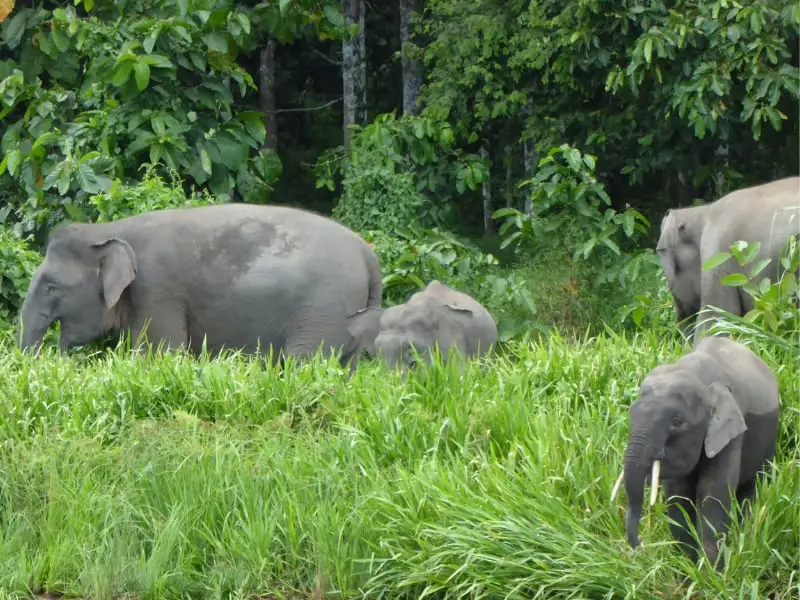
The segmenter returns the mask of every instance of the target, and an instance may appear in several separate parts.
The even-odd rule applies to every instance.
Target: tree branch
[[[312,53],[323,59],[331,64],[340,68],[342,67],[342,62],[333,59],[329,57],[323,53],[313,48],[307,49]]]
[[[341,96],[321,105],[315,107],[305,108],[294,108],[278,109],[274,111],[270,111],[270,112],[266,114],[274,114],[292,112],[309,112],[323,109],[328,107],[344,99]]]

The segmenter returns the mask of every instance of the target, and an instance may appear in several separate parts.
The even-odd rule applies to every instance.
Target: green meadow
[[[800,358],[776,351],[761,354],[780,376],[783,403],[776,461],[759,487],[752,518],[732,529],[725,544],[726,570],[720,574],[698,569],[681,556],[669,535],[662,493],[656,505],[646,510],[640,529],[643,546],[633,553],[624,539],[625,491],[610,503],[610,491],[621,467],[627,432],[627,407],[636,397],[639,380],[657,363],[677,358],[685,349],[653,334],[622,337],[611,332],[570,342],[555,333],[541,342],[509,343],[483,365],[473,361],[462,375],[454,365],[425,365],[404,377],[377,363],[364,362],[351,380],[333,359],[269,368],[261,361],[233,355],[213,360],[177,355],[132,355],[119,349],[92,356],[45,351],[38,357],[20,354],[9,340],[2,343],[0,391],[0,586],[6,598],[45,593],[84,598],[467,598],[644,598],[796,599],[800,593],[800,406],[796,381]]]

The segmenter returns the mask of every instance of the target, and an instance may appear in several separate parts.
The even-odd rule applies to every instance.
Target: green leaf
[[[134,63],[127,61],[118,65],[115,69],[111,79],[111,84],[117,87],[124,85],[129,79],[134,66]]]
[[[161,26],[155,26],[149,35],[144,41],[142,45],[144,50],[148,54],[152,53],[154,47],[161,31]]]
[[[279,10],[281,15],[284,16],[286,13],[288,8],[292,1],[293,0],[279,0]]]
[[[323,7],[323,13],[327,20],[335,27],[343,27],[345,24],[344,16],[343,15],[338,8],[330,4],[325,4]]]
[[[150,67],[145,61],[138,61],[134,66],[136,84],[139,91],[140,92],[144,91],[148,86],[150,77]]]
[[[241,111],[238,116],[244,124],[249,135],[259,143],[263,143],[266,135],[266,129],[264,124],[262,115],[260,113],[253,111]]]
[[[102,191],[97,178],[92,168],[84,163],[78,165],[77,172],[77,178],[82,190],[89,194],[94,194]]]
[[[732,255],[730,252],[724,252],[712,256],[704,262],[701,268],[705,271],[713,270],[728,260]]]
[[[733,273],[722,277],[719,282],[726,286],[736,287],[741,286],[748,283],[749,279],[746,275],[739,273]]]
[[[771,261],[771,258],[765,258],[760,261],[751,269],[750,276],[753,277],[757,276]]]
[[[203,169],[208,175],[212,175],[212,164],[208,152],[205,147],[200,147],[199,151],[200,155],[201,165]]]
[[[222,54],[227,54],[228,50],[228,41],[224,34],[217,32],[202,35],[202,39],[210,49]]]
[[[69,39],[59,26],[57,26],[52,29],[52,38],[55,45],[60,52],[65,52],[69,47]]]
[[[21,42],[25,32],[27,23],[28,11],[25,10],[21,10],[10,19],[5,26],[3,34],[3,38],[8,48],[12,50],[18,46]]]

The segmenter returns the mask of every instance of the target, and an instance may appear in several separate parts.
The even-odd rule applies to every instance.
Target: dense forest
[[[724,315],[714,327],[750,348],[755,356],[719,369],[719,382],[706,361],[671,382],[681,394],[652,396],[674,411],[635,434],[631,405],[654,388],[646,379],[656,368],[688,354],[675,303],[654,249],[666,210],[710,202],[729,192],[800,173],[800,4],[786,0],[243,0],[0,0],[0,591],[3,598],[92,598],[98,600],[182,598],[314,599],[339,598],[599,599],[800,598],[800,389],[799,239],[775,262],[785,268],[777,281],[757,279],[766,262],[750,265],[758,250],[736,241],[729,252],[744,267],[719,285],[741,286],[755,307],[745,315]],[[136,275],[136,256],[127,241],[106,235],[69,255],[92,257],[83,271],[47,256],[85,296],[60,300],[54,271],[36,277],[41,305],[26,291],[54,226],[65,221],[106,222],[156,209],[229,202],[295,206],[327,215],[363,236],[362,241],[326,220],[372,266],[369,297],[382,278],[383,305],[398,304],[435,279],[474,297],[495,317],[498,336],[490,356],[462,364],[432,359],[401,372],[365,359],[352,372],[322,355],[277,365],[237,354],[133,352],[124,343],[98,348],[81,341],[24,353],[15,340],[20,306],[65,330],[63,305],[80,309],[98,332],[121,324],[120,296]],[[692,487],[706,510],[713,502],[702,489],[717,490],[757,462],[745,441],[757,438],[767,474],[742,484],[751,499],[727,531],[716,569],[681,552],[673,541],[675,509],[657,475]],[[211,318],[225,337],[232,323],[254,338],[259,318],[288,330],[286,315],[303,313],[283,278],[257,262],[258,288],[242,285]],[[307,269],[327,308],[351,269],[336,250]],[[177,269],[204,303],[209,288],[195,285],[207,257],[192,234],[193,268]],[[115,244],[124,268],[106,294],[106,257]],[[173,245],[153,260],[152,230],[138,237],[151,264],[178,254]],[[188,313],[168,311],[162,320],[188,337]],[[289,308],[251,292],[275,283]],[[219,261],[226,285],[244,278],[234,262]],[[186,303],[188,295],[154,284],[155,296]],[[649,439],[654,450],[636,463],[626,451]],[[675,451],[686,431],[698,442]],[[242,296],[255,318],[238,315]],[[646,476],[652,499],[642,512]],[[272,210],[225,206],[251,214]],[[682,415],[677,401],[697,403]],[[637,415],[659,412],[640,403]]]
[[[651,249],[665,209],[713,199],[728,191],[798,172],[798,37],[800,10],[791,1],[643,3],[410,0],[382,3],[359,0],[284,0],[253,2],[131,0],[25,1],[17,1],[0,26],[0,85],[2,145],[0,168],[0,213],[6,250],[3,301],[6,314],[16,310],[32,250],[41,250],[48,229],[61,220],[99,220],[185,201],[282,203],[331,214],[375,243],[385,271],[387,300],[403,297],[427,277],[459,280],[498,311],[505,337],[556,323],[581,326],[604,320],[642,322],[664,299]]]

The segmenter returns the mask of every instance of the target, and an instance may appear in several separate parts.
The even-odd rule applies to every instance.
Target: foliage
[[[331,150],[323,155],[315,166],[318,187],[327,187],[333,191],[336,177],[341,173],[344,178],[340,212],[352,221],[360,223],[377,223],[378,207],[385,208],[395,214],[390,217],[390,228],[396,226],[398,217],[410,219],[398,224],[403,226],[416,223],[422,226],[453,225],[454,209],[453,201],[466,192],[477,190],[487,175],[487,167],[477,155],[464,152],[454,146],[453,130],[447,122],[405,115],[398,119],[393,112],[376,116],[373,122],[363,127],[354,126],[350,153],[345,158],[340,147]],[[408,188],[409,177],[415,184],[416,192],[406,191],[404,196],[392,188],[399,185],[403,191]],[[391,206],[388,200],[395,198],[403,204]],[[367,177],[368,185],[364,185],[362,177]],[[410,215],[415,212],[417,217],[411,219]]]
[[[333,217],[355,231],[362,232],[372,230],[395,231],[417,221],[422,207],[426,202],[416,187],[412,174],[405,172],[397,173],[381,164],[370,164],[350,169],[342,182],[343,194],[332,213]]]
[[[18,313],[33,273],[41,261],[41,256],[30,248],[30,239],[22,239],[10,228],[0,227],[0,323],[10,323]]]
[[[537,173],[533,179],[521,182],[519,186],[531,186],[532,211],[529,216],[516,209],[508,208],[497,210],[492,217],[506,219],[500,229],[500,234],[505,236],[502,248],[516,241],[517,245],[536,239],[543,234],[547,237],[553,232],[571,228],[582,232],[583,244],[575,249],[573,259],[589,260],[599,247],[607,247],[617,256],[621,256],[620,244],[614,239],[623,234],[628,238],[634,238],[636,232],[646,233],[650,224],[639,212],[631,207],[620,213],[611,208],[611,201],[602,184],[597,181],[594,175],[597,157],[581,153],[578,149],[563,144],[550,150],[539,162]]]
[[[473,244],[450,233],[436,228],[426,229],[410,227],[390,235],[379,231],[368,232],[364,237],[373,243],[382,266],[384,289],[384,305],[403,303],[415,292],[422,289],[432,280],[438,280],[473,297],[484,305],[497,321],[500,338],[504,341],[515,337],[532,328],[536,328],[536,304],[521,273],[510,269],[501,269],[497,258],[489,253],[484,253]]]
[[[662,497],[642,521],[643,549],[631,554],[624,539],[624,495],[613,505],[607,500],[622,460],[627,433],[627,410],[645,373],[659,363],[679,357],[684,348],[653,333],[629,338],[606,334],[570,345],[555,334],[542,343],[512,345],[483,368],[473,361],[462,375],[453,365],[421,366],[404,377],[364,360],[352,380],[333,360],[316,359],[301,366],[290,360],[283,370],[239,357],[134,356],[119,350],[88,359],[49,350],[34,358],[0,345],[0,407],[3,543],[0,547],[0,586],[10,595],[52,594],[103,599],[122,596],[263,597],[466,596],[483,600],[517,597],[711,598],[789,598],[798,593],[797,490],[800,486],[796,354],[766,356],[778,373],[784,401],[776,457],[758,491],[751,517],[734,526],[725,544],[730,553],[725,573],[696,572],[671,541]],[[680,581],[687,573],[698,579],[691,592]]]
[[[309,28],[329,37],[346,33],[336,4],[310,0],[232,7],[220,0],[184,1],[146,0],[120,3],[107,0],[78,1],[53,8],[20,6],[0,27],[0,35],[11,55],[0,63],[0,121],[3,131],[0,159],[0,176],[6,172],[18,183],[20,202],[13,213],[27,232],[64,217],[69,206],[82,208],[88,196],[109,191],[115,180],[127,182],[142,161],[165,166],[199,185],[207,185],[218,201],[232,199],[235,194],[250,202],[264,202],[283,168],[276,152],[261,147],[265,137],[264,115],[237,104],[256,88],[251,75],[236,62],[239,53],[252,50],[264,34],[289,42]]]
[[[763,277],[759,280],[758,275],[772,262],[772,258],[764,258],[750,268],[747,273],[731,273],[720,277],[720,284],[740,288],[753,299],[754,307],[743,316],[743,321],[755,324],[758,328],[778,337],[795,338],[800,330],[800,292],[797,275],[800,271],[800,236],[794,235],[788,238],[778,255],[779,273],[777,280],[772,282],[769,277]],[[750,264],[756,259],[761,247],[761,242],[749,243],[741,239],[730,246],[730,252],[722,252],[708,258],[702,266],[703,271],[715,269],[734,257],[740,268]]]
[[[122,185],[115,181],[108,193],[101,192],[88,198],[88,203],[93,209],[91,215],[81,214],[77,220],[96,222],[107,222],[155,210],[213,204],[216,200],[207,192],[192,192],[187,198],[182,183],[175,172],[170,172],[171,183],[156,175],[154,165],[145,165],[145,171],[141,182],[134,185]]]
[[[517,150],[521,141],[529,141],[533,152],[544,156],[552,147],[567,144],[603,158],[602,176],[612,197],[639,204],[647,216],[702,195],[721,195],[728,186],[741,186],[797,172],[798,98],[800,91],[796,51],[800,29],[800,10],[783,0],[757,0],[748,4],[715,0],[609,4],[586,0],[559,2],[496,2],[489,0],[428,0],[418,29],[429,41],[425,49],[426,83],[423,93],[424,115],[453,123],[456,139],[468,143],[483,135],[490,139],[495,157],[507,147]],[[512,166],[517,180],[533,176],[529,166],[517,159]]]

